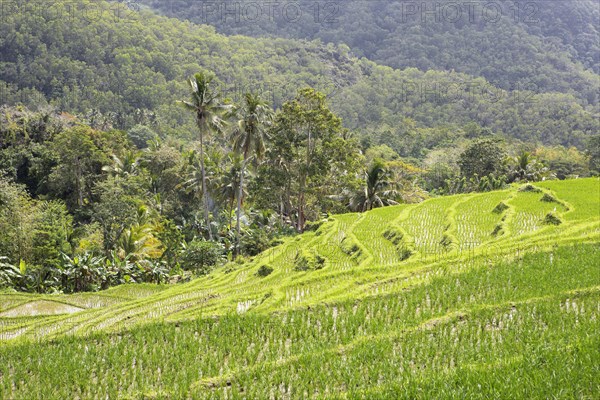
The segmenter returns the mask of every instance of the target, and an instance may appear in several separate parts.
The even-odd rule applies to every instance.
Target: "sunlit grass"
[[[86,398],[136,396],[162,392],[165,398],[180,397],[209,398],[226,392],[231,396],[266,397],[276,387],[275,398],[287,395],[293,397],[347,394],[356,397],[398,392],[407,387],[412,394],[417,389],[415,379],[441,396],[450,389],[439,375],[459,380],[467,394],[475,390],[471,378],[488,376],[505,396],[532,393],[534,385],[551,384],[546,393],[560,389],[572,372],[559,368],[558,357],[562,354],[565,363],[577,368],[579,380],[570,382],[567,393],[594,394],[593,366],[599,361],[597,338],[590,336],[600,317],[600,280],[594,272],[600,253],[598,246],[585,245],[528,255],[518,261],[490,266],[482,264],[462,273],[444,273],[407,291],[306,309],[291,310],[272,315],[254,313],[230,314],[217,319],[201,319],[173,324],[152,324],[115,334],[96,334],[86,338],[68,336],[51,342],[35,342],[4,346],[0,351],[1,358],[11,361],[0,367],[0,393],[3,398],[63,398],[77,395]],[[496,367],[504,367],[516,376],[533,376],[533,381],[521,380],[521,385],[509,385],[498,375],[485,373]],[[556,368],[557,379],[549,382],[539,380],[543,374],[528,369],[537,363],[545,371]]]
[[[125,285],[102,292],[61,295],[0,294],[0,313],[11,313],[0,318],[0,398],[214,398],[311,398],[316,397],[385,398],[595,398],[600,391],[593,374],[600,362],[598,336],[591,335],[600,318],[600,204],[598,179],[538,183],[541,192],[519,192],[519,185],[504,191],[432,199],[422,204],[384,208],[363,214],[335,215],[318,230],[289,239],[246,264],[220,269],[205,277],[180,285]],[[42,302],[81,308],[75,314],[27,315],[18,311]],[[320,266],[298,271],[296,258],[305,253],[325,259]],[[563,224],[546,226],[540,218],[552,211]],[[256,273],[263,264],[274,270],[264,278]],[[499,212],[492,212],[501,201],[509,207]],[[553,196],[555,202],[540,201],[544,193]],[[499,224],[502,231],[491,234]]]

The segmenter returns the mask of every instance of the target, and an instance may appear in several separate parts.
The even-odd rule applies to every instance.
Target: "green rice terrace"
[[[600,399],[600,181],[596,178],[512,185],[508,190],[433,198],[421,203],[381,208],[366,213],[334,215],[313,231],[291,238],[242,265],[227,265],[204,277],[181,285],[123,285],[102,292],[65,295],[0,294],[0,399],[132,398],[190,399],[403,398],[521,398]]]

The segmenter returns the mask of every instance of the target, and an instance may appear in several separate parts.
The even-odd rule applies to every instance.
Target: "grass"
[[[504,191],[431,199],[421,204],[382,208],[368,213],[336,215],[317,230],[292,239],[230,272],[223,268],[206,277],[179,286],[125,285],[100,293],[46,296],[0,293],[0,315],[13,310],[11,317],[0,317],[0,398],[392,398],[597,398],[600,392],[597,376],[600,363],[600,341],[597,332],[600,315],[600,195],[599,179],[535,183],[538,190],[519,191],[519,185]],[[86,309],[72,314],[17,315],[19,308],[42,300]],[[294,264],[299,253],[324,259],[323,267],[298,271]],[[542,223],[549,211],[562,220],[560,226]],[[256,274],[264,265],[274,270],[268,274]],[[493,211],[501,201],[509,207],[498,212]],[[397,250],[410,247],[410,257]],[[546,194],[557,201],[539,201]],[[502,233],[491,234],[499,224]]]

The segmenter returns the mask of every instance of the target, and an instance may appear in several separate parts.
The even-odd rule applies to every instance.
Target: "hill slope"
[[[430,397],[550,397],[559,391],[568,397],[594,397],[600,392],[592,372],[600,359],[598,336],[589,334],[597,327],[600,285],[596,267],[600,258],[600,183],[597,178],[571,181],[554,181],[496,192],[431,199],[419,205],[384,208],[360,215],[352,214],[334,216],[315,232],[303,234],[233,270],[225,268],[188,284],[173,287],[122,286],[104,292],[64,296],[0,295],[0,326],[0,354],[7,362],[0,364],[0,394],[3,398],[126,397],[174,398],[251,397],[419,398]],[[263,278],[255,273],[265,264],[274,270]],[[88,310],[64,315],[64,305]],[[563,223],[553,225],[549,213]]]
[[[422,70],[454,70],[481,77],[504,89],[526,87],[537,92],[569,92],[587,102],[598,103],[598,75],[600,71],[600,7],[593,0],[562,1],[466,2],[444,1],[367,1],[333,2],[308,0],[268,7],[267,2],[228,0],[219,3],[201,4],[192,0],[141,0],[142,4],[149,5],[167,15],[213,25],[221,33],[306,39],[320,39],[327,43],[345,43],[359,56],[396,68],[416,67]]]
[[[270,312],[287,308],[316,304],[324,300],[331,301],[392,292],[426,278],[441,262],[452,268],[463,268],[473,262],[498,261],[548,246],[597,241],[600,237],[600,182],[596,177],[571,181],[551,181],[490,193],[449,196],[431,199],[419,204],[381,208],[362,214],[346,214],[333,216],[316,231],[303,234],[258,256],[251,263],[235,268],[231,266],[188,284],[167,288],[128,286],[114,288],[102,293],[44,297],[19,294],[2,309],[13,309],[33,300],[57,301],[89,310],[70,316],[33,318],[28,324],[4,328],[6,332],[18,327],[26,329],[14,337],[30,334],[38,335],[39,324],[46,326],[49,335],[70,332],[83,333],[147,322],[147,317],[159,317],[174,321],[207,314],[214,315],[249,311]],[[261,266],[273,267],[273,272],[264,278],[256,273]]]
[[[416,69],[396,70],[352,57],[343,47],[290,39],[260,39],[238,36],[229,37],[215,33],[214,28],[157,16],[150,12],[133,12],[120,3],[91,2],[85,0],[73,5],[54,3],[51,12],[27,2],[12,2],[5,7],[0,22],[0,103],[15,103],[20,101],[36,107],[48,101],[62,111],[87,115],[89,121],[98,120],[97,113],[103,113],[114,127],[126,129],[137,123],[136,109],[147,109],[156,113],[155,121],[160,132],[188,135],[194,130],[193,123],[185,111],[174,105],[175,100],[187,97],[186,78],[202,69],[214,70],[225,95],[238,101],[247,90],[262,92],[276,106],[294,95],[297,89],[310,85],[329,94],[332,106],[350,129],[379,131],[381,138],[400,150],[393,142],[410,136],[443,137],[432,141],[454,140],[453,135],[469,122],[474,121],[496,133],[519,139],[550,144],[581,145],[585,138],[600,131],[597,107],[586,105],[574,95],[561,93],[539,94],[526,90],[508,91],[496,87],[482,78],[455,72],[421,71]],[[433,128],[437,131],[420,132],[419,128]],[[432,143],[420,143],[418,148],[431,147]]]

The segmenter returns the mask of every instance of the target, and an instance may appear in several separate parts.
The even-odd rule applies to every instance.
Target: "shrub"
[[[510,207],[503,202],[500,202],[492,211],[493,213],[500,214],[509,208]]]
[[[182,267],[186,270],[191,270],[201,274],[208,274],[213,268],[223,257],[223,246],[219,243],[208,241],[195,239],[185,247],[181,260],[182,262]]]
[[[250,256],[254,256],[266,250],[272,246],[272,241],[267,232],[263,229],[253,229],[248,231],[240,238],[241,249],[243,253]]]
[[[327,221],[325,220],[320,220],[318,221],[310,221],[305,224],[305,231],[316,231]]]
[[[264,265],[260,266],[256,274],[257,276],[261,277],[265,277],[271,274],[274,270],[273,268],[267,265]]]
[[[402,232],[396,229],[392,228],[388,228],[383,234],[384,237],[395,245],[399,245],[401,243],[404,236]]]
[[[542,192],[542,190],[530,184],[528,184],[519,188],[519,191],[522,192],[527,192],[538,193]]]
[[[325,265],[326,259],[322,256],[320,254],[316,254],[314,260],[314,268],[317,270],[322,269]]]
[[[503,230],[502,224],[497,224],[494,228],[494,229],[491,234],[493,236],[497,236],[501,234],[502,234]]]
[[[413,250],[407,246],[401,245],[402,246],[397,246],[397,253],[401,262],[407,259],[413,254]]]
[[[452,238],[448,235],[444,233],[442,238],[439,243],[440,243],[442,246],[447,247],[453,243],[453,242]]]
[[[306,271],[310,269],[310,261],[306,254],[304,254],[304,252],[299,251],[296,256],[294,262],[294,269],[297,271]]]
[[[306,271],[312,269],[317,270],[321,269],[325,266],[326,258],[315,252],[311,252],[300,250],[296,255],[294,262],[294,269],[297,271]]]
[[[242,265],[249,261],[250,260],[241,255],[238,255],[233,261],[234,263],[238,265]]]
[[[398,229],[392,227],[387,229],[383,234],[384,238],[390,241],[395,247],[401,262],[409,258],[413,253],[413,251],[411,247],[405,243],[404,236],[403,232]]]
[[[545,193],[540,200],[540,201],[544,202],[555,203],[559,203],[559,202],[556,198],[551,195],[547,193]]]
[[[550,212],[545,216],[544,221],[543,219],[544,224],[551,225],[560,225],[562,222],[559,217],[554,214],[555,213]]]
[[[16,281],[20,278],[21,274],[18,267],[9,262],[9,259],[6,257],[0,256],[0,288],[5,287],[10,287],[15,286]]]
[[[119,264],[106,262],[106,258],[89,253],[85,253],[72,257],[62,253],[62,264],[59,270],[61,275],[62,289],[67,292],[95,291],[106,288],[112,284],[118,284],[123,283],[118,278],[131,272],[123,267],[123,265],[132,266],[128,261]]]
[[[163,260],[159,260],[145,259],[137,262],[138,267],[142,269],[143,275],[142,279],[146,282],[158,284],[166,283],[169,279],[169,273],[170,271],[167,262]]]
[[[353,257],[356,256],[360,255],[362,252],[360,248],[351,238],[347,237],[346,237],[342,240],[341,245],[341,250],[348,255]]]
[[[189,271],[182,271],[181,273],[174,275],[170,276],[168,282],[170,284],[176,284],[185,283],[191,281],[192,277],[192,273]]]

